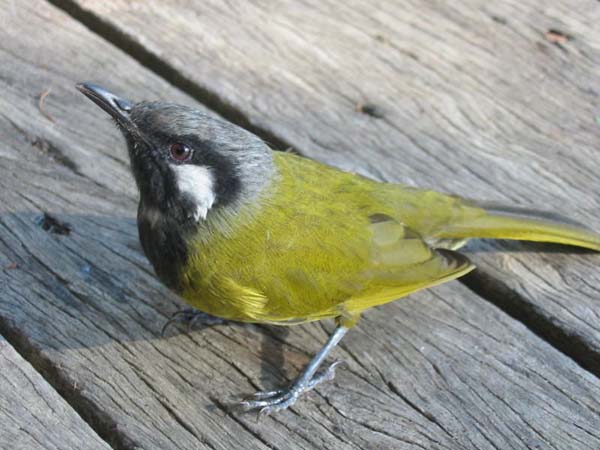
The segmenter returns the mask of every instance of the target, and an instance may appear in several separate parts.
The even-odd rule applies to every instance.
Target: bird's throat
[[[140,241],[145,255],[151,263],[159,279],[168,287],[176,292],[180,292],[182,286],[181,277],[189,258],[188,241],[196,230],[196,223],[192,220],[187,220],[183,217],[177,218],[170,214],[166,214],[158,208],[146,205],[141,201],[138,210],[138,229]]]

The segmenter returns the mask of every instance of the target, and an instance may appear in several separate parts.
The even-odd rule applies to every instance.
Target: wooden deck
[[[35,2],[0,1],[0,448],[5,449],[238,449],[599,449],[600,445],[600,255],[562,247],[508,242],[472,242],[466,250],[480,268],[468,277],[368,312],[335,352],[349,367],[290,409],[257,422],[254,416],[232,413],[225,406],[236,395],[288,382],[323,343],[332,324],[318,323],[289,328],[229,325],[160,337],[160,326],[182,303],[155,279],[138,243],[135,216],[137,201],[123,142],[111,122],[73,88],[76,81],[94,81],[135,100],[162,99],[193,105],[247,127],[281,150],[290,147],[304,155],[380,179],[430,187],[471,197],[551,209],[600,229],[600,4],[594,0],[421,2],[334,2],[222,2],[42,0]]]

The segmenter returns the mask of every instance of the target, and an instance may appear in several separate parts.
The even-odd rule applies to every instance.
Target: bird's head
[[[173,220],[196,223],[207,219],[211,212],[220,208],[231,208],[254,199],[268,183],[274,171],[271,151],[261,139],[236,125],[186,106],[161,102],[147,102],[133,103],[119,97],[96,85],[85,83],[76,86],[80,91],[109,114],[110,114],[126,138],[132,169],[141,197],[141,205],[154,214],[166,216]]]

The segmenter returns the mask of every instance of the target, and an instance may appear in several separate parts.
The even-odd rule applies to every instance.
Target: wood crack
[[[538,313],[533,303],[527,302],[519,292],[509,287],[505,282],[489,273],[488,271],[479,268],[458,280],[476,294],[493,304],[515,319],[522,323],[534,333],[574,361],[581,367],[600,378],[600,353],[589,346],[585,340],[574,334],[567,334],[566,330],[555,325],[544,315]]]
[[[273,445],[260,434],[247,425],[246,423],[234,414],[230,413],[227,406],[222,403],[218,398],[210,396],[210,399],[224,414],[232,419],[246,431],[268,448],[275,450],[280,450],[279,447]]]
[[[140,447],[125,434],[119,431],[117,424],[108,412],[94,406],[92,402],[81,394],[78,390],[73,388],[74,383],[67,374],[46,357],[32,344],[24,333],[9,324],[4,317],[0,316],[0,334],[5,337],[7,341],[24,359],[28,361],[77,413],[106,443],[116,450],[134,450]]]
[[[248,130],[259,136],[277,150],[282,150],[295,147],[290,143],[257,124],[248,116],[232,105],[219,95],[201,86],[188,77],[127,34],[92,12],[85,9],[72,0],[47,0],[52,4],[61,9],[95,33],[113,45],[119,48],[148,69],[164,79],[172,85],[186,93],[231,122]]]
[[[389,381],[387,383],[388,388],[405,403],[423,417],[429,422],[439,428],[447,435],[454,440],[454,436],[444,426],[441,422],[439,422],[435,416],[420,408],[400,391],[393,382]]]

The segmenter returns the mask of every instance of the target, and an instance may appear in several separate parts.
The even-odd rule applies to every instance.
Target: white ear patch
[[[204,166],[188,165],[171,166],[174,171],[178,188],[180,192],[187,195],[195,203],[196,209],[193,217],[197,222],[201,219],[206,219],[208,211],[212,206],[215,200],[214,185],[214,178],[210,169]]]

